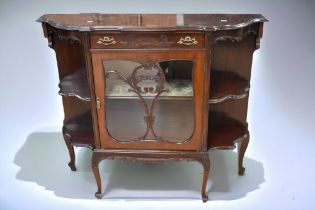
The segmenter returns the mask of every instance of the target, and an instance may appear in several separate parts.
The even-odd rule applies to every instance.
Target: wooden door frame
[[[149,50],[91,50],[95,91],[95,95],[99,98],[101,105],[99,109],[97,109],[99,131],[100,135],[100,147],[104,149],[121,149],[164,150],[188,150],[201,151],[204,144],[201,142],[206,141],[206,137],[203,131],[204,127],[204,117],[208,118],[208,111],[205,112],[207,104],[204,99],[205,95],[207,95],[209,86],[207,75],[208,75],[206,65],[206,54],[205,50]],[[105,112],[106,108],[105,97],[105,76],[102,60],[132,60],[145,63],[146,62],[150,62],[162,60],[194,60],[195,62],[193,74],[193,82],[195,102],[195,122],[194,131],[191,137],[183,143],[180,144],[176,143],[170,143],[163,141],[149,141],[123,142],[123,143],[116,140],[108,133],[106,122]]]

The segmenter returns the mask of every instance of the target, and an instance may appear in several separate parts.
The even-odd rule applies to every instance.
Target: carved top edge
[[[46,14],[37,19],[37,22],[47,23],[56,28],[67,30],[92,31],[104,30],[108,31],[112,30],[117,31],[168,31],[187,30],[210,31],[235,29],[242,28],[257,22],[264,22],[268,21],[266,18],[259,14],[110,14],[88,13],[83,13],[79,14]]]

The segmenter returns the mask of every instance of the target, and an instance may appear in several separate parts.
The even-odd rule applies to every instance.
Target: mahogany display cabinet
[[[91,163],[98,189],[95,197],[102,198],[102,187],[98,164],[105,159],[123,159],[150,162],[157,162],[173,160],[187,160],[198,161],[204,169],[201,191],[203,202],[208,201],[206,186],[210,169],[209,151],[215,149],[234,149],[238,143],[238,175],[244,174],[243,159],[249,140],[249,134],[246,121],[252,59],[254,51],[259,48],[263,30],[263,24],[266,20],[262,15],[254,14],[113,14],[96,14],[46,14],[37,20],[42,23],[44,35],[48,40],[49,45],[56,53],[60,81],[59,85],[64,109],[63,135],[70,154],[69,167],[75,172],[75,155],[73,146],[83,146],[91,148],[93,152]]]

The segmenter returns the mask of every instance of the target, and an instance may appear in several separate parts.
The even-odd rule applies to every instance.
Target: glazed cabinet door
[[[183,150],[200,150],[204,138],[203,133],[204,119],[207,115],[204,100],[207,93],[207,71],[205,67],[205,54],[203,50],[186,51],[126,50],[122,51],[108,50],[92,50],[93,73],[95,86],[96,103],[100,142],[100,148],[125,149]]]

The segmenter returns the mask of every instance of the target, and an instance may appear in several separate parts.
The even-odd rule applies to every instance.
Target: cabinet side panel
[[[84,49],[81,41],[79,38],[80,34],[77,35],[77,38],[74,34],[70,35],[68,31],[66,34],[62,31],[57,30],[53,30],[53,32],[50,32],[53,40],[53,47],[56,53],[56,56],[59,74],[59,78],[61,79],[70,74],[80,69],[85,69],[85,62]]]
[[[237,42],[231,42],[227,41],[223,42],[219,42],[213,46],[212,51],[212,61],[211,66],[213,70],[233,72],[238,74],[245,79],[250,80],[252,60],[253,53],[255,50],[255,36],[249,35],[241,41]]]

